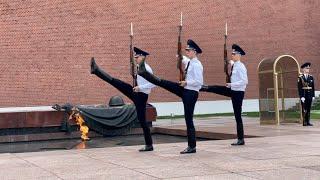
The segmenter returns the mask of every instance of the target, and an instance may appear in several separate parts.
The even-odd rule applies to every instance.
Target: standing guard
[[[195,129],[193,121],[193,117],[195,105],[197,101],[198,97],[199,90],[203,84],[203,67],[200,61],[198,60],[197,55],[203,52],[198,45],[192,40],[188,40],[186,50],[185,48],[187,57],[183,56],[182,62],[184,65],[185,69],[184,80],[177,82],[172,82],[167,80],[161,79],[148,72],[145,68],[144,63],[141,64],[138,73],[140,75],[150,82],[165,89],[170,92],[178,96],[182,99],[184,106],[184,110],[185,120],[187,128],[188,146],[186,149],[180,152],[181,154],[192,153],[196,153],[196,140]]]
[[[98,66],[95,62],[94,58],[92,58],[91,63],[91,74],[94,74],[103,80],[115,87],[130,99],[132,100],[136,107],[139,122],[143,130],[145,142],[145,147],[139,150],[140,152],[145,151],[153,151],[153,144],[150,129],[146,121],[146,105],[148,98],[149,93],[150,95],[151,89],[155,86],[146,80],[142,77],[138,75],[137,78],[137,86],[134,87],[125,82],[122,81],[111,76],[101,69]],[[134,56],[137,63],[141,63],[142,62],[148,73],[152,74],[152,70],[150,66],[145,63],[146,56],[150,54],[138,48],[134,47],[135,56]]]
[[[311,63],[307,62],[301,66],[303,73],[298,78],[298,89],[301,102],[302,109],[303,115],[303,126],[313,126],[310,122],[310,111],[312,103],[315,97],[314,80],[313,76],[309,74],[311,65]]]
[[[239,46],[233,43],[232,48],[232,59],[234,63],[233,63],[231,68],[230,81],[232,82],[227,82],[225,86],[212,85],[208,86],[203,86],[200,91],[216,93],[217,94],[229,97],[231,97],[233,107],[234,115],[236,120],[237,128],[237,134],[238,140],[230,145],[245,145],[244,136],[243,123],[241,115],[242,111],[242,105],[244,97],[246,87],[248,83],[247,72],[247,70],[244,64],[240,61],[242,56],[246,54],[245,53],[243,49]]]

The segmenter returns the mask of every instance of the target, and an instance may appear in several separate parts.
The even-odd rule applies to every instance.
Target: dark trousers
[[[208,87],[204,87],[199,91],[205,92],[209,92],[225,96],[230,97],[231,97],[233,107],[234,115],[236,120],[237,128],[237,135],[238,139],[244,139],[244,135],[243,124],[241,115],[242,111],[242,105],[244,97],[244,91],[233,91],[225,86],[206,86]]]
[[[312,102],[312,97],[305,97],[305,101],[304,104],[301,100],[302,109],[303,113],[303,122],[304,126],[306,124],[310,124],[310,113]]]
[[[185,120],[187,128],[188,146],[192,148],[196,147],[196,138],[195,129],[193,121],[194,110],[196,102],[197,102],[199,92],[192,90],[184,89],[183,93],[183,97],[182,97],[184,108]]]
[[[184,111],[185,119],[187,130],[188,146],[192,148],[196,147],[196,138],[195,129],[193,121],[193,117],[195,105],[197,101],[199,93],[197,91],[185,89],[178,84],[178,83],[165,80],[157,81],[153,81],[153,79],[146,79],[150,82],[165,89],[170,92],[182,98],[183,103],[184,107]]]
[[[231,91],[231,98],[233,106],[234,113],[236,121],[237,127],[237,133],[238,139],[244,139],[244,135],[243,124],[241,115],[242,111],[242,105],[244,97],[244,91]]]
[[[102,79],[116,88],[125,95],[132,100],[136,107],[136,108],[138,119],[143,130],[145,142],[146,145],[151,145],[153,144],[150,130],[146,121],[146,105],[148,98],[148,94],[147,94],[140,92],[135,92],[133,91],[133,87],[127,83],[115,78],[111,79],[113,80],[108,80],[108,78],[103,77],[103,73],[96,73],[96,75]],[[101,71],[103,70],[98,70]]]

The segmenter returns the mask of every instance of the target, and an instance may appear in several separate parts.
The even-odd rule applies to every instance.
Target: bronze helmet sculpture
[[[110,98],[109,102],[109,106],[112,107],[117,106],[121,106],[125,105],[125,104],[121,96],[114,96]]]

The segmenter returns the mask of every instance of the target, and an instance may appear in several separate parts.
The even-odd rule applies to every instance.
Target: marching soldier
[[[145,67],[143,63],[140,66],[138,73],[140,75],[150,82],[165,89],[174,94],[178,96],[182,99],[184,106],[184,110],[185,120],[187,128],[188,146],[186,149],[180,152],[181,154],[192,153],[196,153],[196,140],[195,129],[193,121],[193,115],[196,102],[197,102],[199,90],[203,84],[203,67],[201,63],[197,57],[197,53],[198,54],[202,53],[202,51],[198,45],[192,40],[188,40],[186,50],[185,48],[187,57],[184,56],[182,62],[185,66],[186,79],[177,83],[162,79],[161,79],[146,71]]]
[[[313,101],[315,97],[314,80],[313,76],[309,74],[311,63],[307,62],[300,66],[303,72],[298,78],[298,89],[302,107],[303,113],[303,126],[313,126],[310,122],[310,111],[312,103],[312,99]]]
[[[233,62],[231,70],[231,81],[230,83],[226,83],[226,86],[219,86],[215,85],[211,86],[203,86],[201,90],[200,91],[210,92],[229,97],[231,97],[233,108],[237,126],[237,134],[238,140],[234,143],[230,144],[233,145],[245,145],[244,136],[243,124],[241,115],[242,111],[242,105],[244,97],[246,87],[248,83],[247,72],[247,70],[245,66],[241,61],[241,57],[245,55],[245,53],[243,49],[239,46],[233,43],[232,48],[232,60]]]
[[[91,74],[94,74],[103,80],[110,84],[116,88],[132,100],[136,107],[139,122],[143,130],[145,142],[145,147],[139,150],[140,152],[147,151],[153,151],[153,144],[150,129],[147,124],[146,119],[146,105],[148,98],[149,93],[150,95],[151,89],[156,86],[152,84],[139,75],[137,77],[137,86],[133,87],[130,85],[122,81],[111,76],[101,69],[98,66],[95,62],[94,58],[92,58],[91,63]],[[150,54],[138,48],[134,47],[135,57],[136,62],[139,63],[144,62],[144,65],[147,71],[152,74],[152,70],[150,66],[145,63],[146,56]]]

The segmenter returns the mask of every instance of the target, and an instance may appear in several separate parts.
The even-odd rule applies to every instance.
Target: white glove
[[[314,97],[311,99],[314,100],[316,98]]]
[[[303,96],[301,99],[301,100],[304,104],[305,99]]]

